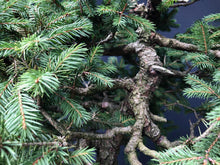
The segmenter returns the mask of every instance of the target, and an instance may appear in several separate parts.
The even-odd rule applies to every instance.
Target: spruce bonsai
[[[207,16],[196,22],[183,34],[179,34],[173,39],[165,37],[156,32],[160,30],[170,30],[170,27],[178,27],[173,18],[177,10],[168,8],[191,5],[197,1],[161,0],[148,1],[146,5],[140,4],[132,0],[105,0],[98,3],[94,0],[63,1],[53,0],[49,1],[43,0],[1,0],[0,17],[1,34],[0,39],[0,147],[1,156],[0,164],[77,164],[98,164],[103,165],[117,164],[117,156],[121,145],[125,144],[125,152],[130,165],[141,165],[137,155],[137,150],[152,158],[153,164],[220,164],[220,156],[219,152],[220,144],[220,72],[219,65],[220,51],[219,47],[220,37],[219,27],[211,23],[220,19],[220,14],[218,13]],[[176,110],[182,106],[195,114],[197,122],[191,123],[190,135],[172,142],[162,133],[163,125],[159,124],[168,121],[163,115],[165,108]],[[201,107],[191,108],[186,98],[200,98],[206,101]],[[193,132],[202,121],[207,127],[206,131],[197,136]],[[145,145],[142,139],[146,137],[160,147],[154,150]]]

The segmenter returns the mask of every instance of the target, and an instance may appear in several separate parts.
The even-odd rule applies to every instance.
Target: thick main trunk
[[[122,141],[122,135],[117,135],[113,138],[109,139],[98,140],[94,140],[90,142],[90,146],[94,146],[96,148],[97,156],[97,162],[101,163],[99,164],[102,165],[117,165],[117,158],[119,153],[121,141]]]
[[[140,69],[134,79],[136,85],[130,93],[129,98],[129,102],[132,110],[135,116],[136,121],[133,127],[133,131],[130,139],[125,149],[125,153],[128,155],[128,159],[131,165],[141,165],[137,158],[136,153],[136,149],[138,145],[142,140],[142,133],[144,128],[145,134],[151,138],[156,141],[160,136],[160,129],[153,122],[150,117],[149,102],[152,94],[157,87],[160,81],[159,77],[156,72],[151,69],[151,66],[156,65],[162,66],[162,64],[159,59],[154,49],[145,45],[145,44],[138,41],[134,43],[130,44],[126,47],[125,46],[125,51],[137,53],[140,60]]]

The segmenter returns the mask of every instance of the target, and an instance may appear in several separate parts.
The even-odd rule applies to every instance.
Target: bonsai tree
[[[107,0],[97,2],[93,0],[64,1],[28,0],[21,1],[15,0],[1,0],[0,19],[1,32],[0,41],[0,145],[1,156],[0,164],[78,164],[98,164],[103,165],[117,164],[117,157],[121,144],[125,145],[125,151],[128,161],[131,165],[141,165],[137,155],[138,150],[146,155],[151,157],[154,164],[220,164],[219,150],[220,146],[220,73],[219,64],[220,52],[219,48],[220,36],[219,27],[214,26],[213,22],[220,19],[219,13],[209,15],[196,22],[183,34],[179,34],[174,38],[167,38],[159,34],[157,30],[164,30],[169,31],[171,27],[178,27],[173,18],[179,6],[186,6],[194,3],[198,0],[185,1],[173,0],[148,0],[146,5],[128,0]],[[178,110],[183,107],[193,113],[198,121],[190,124],[190,135],[172,142],[166,136],[163,124],[168,121],[163,115],[164,109]],[[205,102],[199,107],[191,108],[187,98],[201,98]],[[208,128],[197,136],[194,131],[202,121]],[[142,141],[146,137],[158,146],[157,150],[151,148]]]

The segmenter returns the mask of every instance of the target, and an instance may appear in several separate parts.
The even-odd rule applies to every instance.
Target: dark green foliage
[[[62,99],[59,104],[61,104],[60,107],[64,114],[64,118],[67,118],[69,122],[73,122],[73,124],[77,127],[81,127],[82,125],[87,123],[87,121],[91,120],[91,113],[87,112],[82,106],[75,101],[71,99],[65,98],[62,97]]]
[[[163,11],[160,16],[160,18],[157,23],[157,29],[163,31],[171,31],[171,28],[178,28],[180,25],[176,23],[176,20],[174,18],[176,14],[178,11],[178,9],[174,9],[170,11],[171,10],[166,9],[168,10]]]
[[[159,6],[158,5],[158,9],[163,11],[164,10],[168,8],[174,4],[174,3],[178,1],[179,0],[163,0]]]

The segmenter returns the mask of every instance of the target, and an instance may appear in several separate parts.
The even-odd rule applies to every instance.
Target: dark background
[[[198,20],[210,14],[220,13],[220,0],[201,0],[189,6],[183,7],[179,7],[179,11],[176,15],[176,17],[175,17],[178,24],[180,24],[180,27],[178,28],[173,28],[171,32],[161,32],[161,34],[167,37],[173,37],[178,33],[184,33],[188,27],[189,28],[192,25],[194,21]]]
[[[220,11],[220,0],[201,0],[189,6],[183,7],[179,7],[179,10],[175,17],[176,21],[176,23],[180,24],[180,28],[174,28],[169,32],[158,32],[161,34],[167,37],[173,38],[176,34],[186,32],[187,28],[188,28],[197,20],[201,19],[205,16],[209,15],[210,14],[219,13]],[[167,136],[170,141],[175,140],[188,134],[189,134],[189,120],[190,120],[195,123],[195,118],[193,114],[188,114],[184,113],[184,109],[180,112],[166,111],[164,115],[168,120],[171,124],[176,126],[173,130],[168,132]],[[124,158],[124,146],[121,146],[120,155],[119,153],[118,160],[118,165],[128,165],[128,161]],[[143,165],[147,165],[150,158],[146,156],[141,153],[138,153],[139,160],[141,161]],[[191,99],[190,102],[191,102],[191,106],[194,107],[198,106],[201,104],[201,100],[197,99]],[[155,149],[155,148],[154,144],[149,141],[148,139],[144,139],[145,143],[145,145],[151,149]],[[202,123],[200,126],[201,131],[205,131],[205,127]],[[138,1],[141,3],[146,3],[146,1]],[[198,130],[196,130],[196,133],[199,134]],[[220,21],[216,23],[220,24]]]

